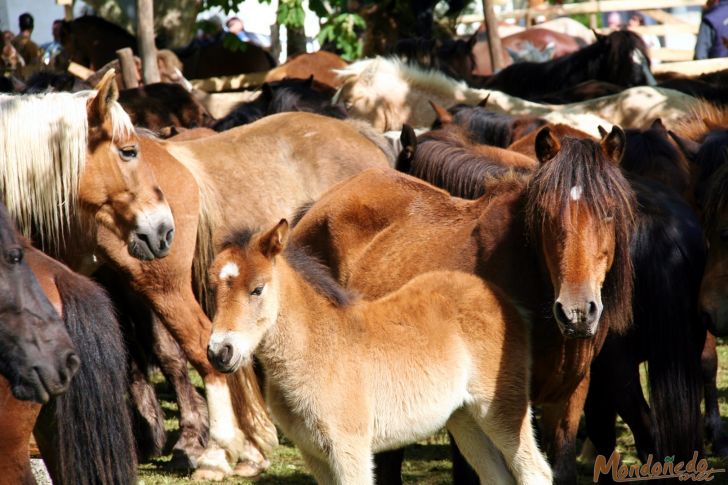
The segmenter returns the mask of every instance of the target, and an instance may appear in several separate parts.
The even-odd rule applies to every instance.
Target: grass
[[[429,439],[409,447],[406,452],[406,459],[402,472],[404,482],[409,484],[440,485],[452,483],[451,474],[450,449],[447,435],[442,431]],[[232,484],[281,485],[315,485],[296,449],[285,437],[280,436],[280,444],[271,458],[272,465],[268,471],[254,481],[244,480],[237,478],[212,483]],[[171,455],[166,455],[139,466],[139,485],[161,485],[203,483],[190,481],[188,472],[170,470],[168,465]],[[153,377],[164,410],[168,417],[166,424],[169,434],[168,439],[169,447],[177,437],[178,421],[178,410],[170,389],[159,373]],[[728,430],[728,341],[720,341],[718,349],[720,366],[718,377],[718,383],[721,415],[723,419],[724,427]],[[633,437],[622,421],[618,419],[618,449],[622,455],[623,462],[628,465],[638,463],[636,456]],[[592,484],[593,464],[578,460],[579,484]],[[728,461],[710,457],[709,461],[711,468],[728,469]],[[728,484],[728,472],[714,475],[713,484]],[[201,388],[201,382],[197,374],[192,371],[194,384]],[[581,446],[580,440],[577,445],[577,451]]]

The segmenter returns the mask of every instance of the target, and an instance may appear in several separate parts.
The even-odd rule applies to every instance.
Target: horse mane
[[[383,134],[374,129],[368,122],[351,118],[344,119],[344,121],[354,127],[358,132],[361,135],[377,146],[384,154],[387,158],[390,167],[394,166],[398,158],[398,154],[392,145]]]
[[[523,136],[529,134],[547,123],[544,119],[530,116],[516,116],[505,113],[491,111],[481,106],[471,106],[464,104],[459,104],[448,109],[452,116],[452,123],[463,126],[468,130],[473,142],[504,148]],[[443,125],[438,119],[433,125],[433,129],[439,128]]]
[[[486,193],[486,178],[491,186],[494,180],[504,179],[514,175],[527,176],[533,172],[529,165],[535,164],[532,160],[517,153],[486,145],[475,145],[469,140],[467,130],[457,125],[448,125],[444,128],[426,133],[419,137],[417,147],[411,165],[411,174],[446,190],[455,196],[470,199],[478,198]]]
[[[706,123],[707,122],[717,126],[723,126],[728,127],[728,106],[718,106],[706,100],[702,100],[692,106],[688,115],[676,121],[673,125],[673,131],[681,136],[700,143],[711,130]]]
[[[376,76],[389,75],[398,78],[407,84],[413,90],[419,90],[429,94],[436,98],[443,98],[448,99],[453,97],[453,93],[465,93],[470,89],[464,82],[456,80],[437,70],[425,68],[418,65],[411,64],[395,58],[376,57],[376,58],[357,61],[342,69],[335,70],[342,85],[355,80],[367,86],[373,87]]]
[[[75,225],[91,231],[93,226],[82,218],[82,212],[78,206],[78,192],[80,176],[86,164],[88,139],[87,101],[95,95],[97,91],[84,91],[76,93],[48,93],[22,96],[0,95],[0,123],[3,127],[0,137],[0,192],[11,216],[22,234],[28,237],[35,231],[42,246],[60,247],[64,242],[69,229]],[[110,105],[113,139],[118,140],[131,136],[135,131],[127,113],[115,102]]]
[[[356,299],[355,295],[343,287],[332,275],[330,269],[319,260],[307,252],[304,247],[289,239],[288,243],[284,250],[283,255],[286,261],[291,267],[298,274],[321,295],[336,307],[345,307],[353,303]],[[223,243],[223,249],[233,247],[248,249],[255,235],[260,232],[244,227],[233,231],[226,236]]]
[[[615,230],[615,252],[612,266],[606,276],[603,286],[604,317],[610,329],[623,333],[632,323],[633,268],[630,253],[630,243],[635,226],[636,197],[628,182],[615,162],[608,159],[597,142],[590,139],[578,139],[567,136],[561,139],[561,147],[557,155],[538,169],[528,185],[526,201],[526,223],[533,237],[537,238],[547,224],[547,214],[567,214],[572,202],[571,191],[574,186],[580,186],[582,190],[578,203],[579,210],[586,210],[591,217],[601,221],[612,217]]]
[[[713,206],[711,210],[710,220],[715,223],[722,207],[723,196],[715,190],[723,184],[717,178],[723,167],[728,165],[728,129],[710,131],[704,138],[694,162],[699,168],[699,175],[695,185],[695,195],[697,202],[705,208],[710,194],[710,202]]]
[[[703,218],[706,234],[710,234],[717,230],[721,215],[725,214],[728,209],[728,163],[724,163],[713,172],[709,180],[703,201]]]

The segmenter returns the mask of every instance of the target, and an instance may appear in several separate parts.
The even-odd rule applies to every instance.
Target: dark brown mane
[[[630,243],[635,226],[635,214],[636,204],[634,192],[616,164],[607,158],[598,143],[592,140],[564,137],[561,141],[561,149],[553,159],[542,165],[531,180],[527,190],[526,218],[529,229],[535,238],[542,233],[548,214],[564,214],[568,210],[571,199],[571,189],[579,185],[582,190],[579,200],[580,210],[586,210],[591,217],[600,221],[613,217],[615,230],[615,252],[612,266],[606,277],[603,287],[604,312],[603,317],[611,329],[622,332],[632,323],[633,268],[630,253]]]
[[[330,269],[306,251],[305,247],[298,245],[290,240],[283,253],[285,259],[292,268],[299,274],[320,294],[337,307],[344,307],[356,300],[355,295],[342,287],[332,275]],[[244,249],[248,248],[254,237],[259,231],[255,231],[248,228],[238,228],[226,236],[222,244],[222,249],[233,247]]]
[[[526,166],[535,164],[532,160],[519,154],[495,147],[474,144],[470,141],[466,130],[456,125],[449,125],[442,129],[429,132],[420,137],[411,167],[411,174],[415,176],[447,190],[454,196],[472,199],[482,196],[485,192],[485,180],[508,178],[514,175],[528,175],[533,171]]]
[[[625,153],[621,166],[627,171],[656,180],[682,194],[686,191],[689,178],[689,169],[687,160],[670,140],[665,129],[651,128],[643,131],[634,129],[626,130],[626,142]]]
[[[728,211],[728,163],[723,163],[712,175],[708,183],[703,204],[703,217],[706,234],[710,234],[714,231],[718,229],[718,224],[722,215]]]

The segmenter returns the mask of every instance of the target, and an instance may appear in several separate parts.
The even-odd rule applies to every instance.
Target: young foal
[[[432,272],[415,278],[399,290],[373,302],[353,301],[318,262],[306,255],[296,246],[288,245],[288,224],[285,219],[267,232],[253,236],[246,232],[233,235],[210,269],[217,291],[218,310],[208,348],[209,358],[220,371],[231,372],[250,359],[256,349],[267,375],[267,401],[278,423],[299,448],[319,483],[373,484],[372,453],[422,439],[446,424],[483,480],[495,478],[498,484],[510,480],[507,472],[493,467],[491,439],[520,484],[551,483],[552,475],[534,440],[528,396],[530,359],[527,330],[515,307],[499,292],[473,276],[456,272]]]

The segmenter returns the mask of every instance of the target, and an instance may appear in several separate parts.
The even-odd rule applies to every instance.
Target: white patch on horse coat
[[[572,200],[577,201],[579,200],[582,194],[582,187],[578,185],[572,187],[570,192],[570,196]]]
[[[234,278],[239,276],[239,268],[236,263],[232,262],[227,262],[222,268],[219,274],[219,278],[222,280],[225,280],[229,278]]]

